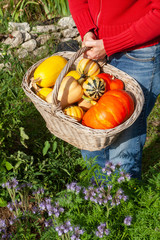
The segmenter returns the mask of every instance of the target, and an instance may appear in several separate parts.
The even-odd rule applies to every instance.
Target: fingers
[[[104,50],[103,40],[88,40],[83,42],[83,46],[84,46],[92,48],[88,50],[84,53],[84,57],[86,58],[98,60],[96,59],[103,59],[106,55],[105,48]]]

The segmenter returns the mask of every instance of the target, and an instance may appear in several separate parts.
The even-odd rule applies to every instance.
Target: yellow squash
[[[57,78],[64,67],[66,65],[67,61],[64,57],[55,55],[57,56],[52,56],[43,61],[36,69],[34,73],[34,80],[37,84],[38,86],[43,87],[52,87],[55,83]]]
[[[37,95],[41,98],[46,101],[46,97],[49,96],[47,95],[51,93],[53,89],[51,88],[41,88],[37,93]]]
[[[76,70],[72,70],[68,72],[66,76],[71,76],[75,78],[77,81],[81,76]]]

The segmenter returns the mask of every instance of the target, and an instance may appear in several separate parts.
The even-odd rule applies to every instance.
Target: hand
[[[90,31],[86,33],[83,38],[82,47],[86,46],[85,45],[85,43],[86,41],[95,40],[96,38],[95,34],[92,32]]]
[[[104,47],[103,41],[102,39],[98,40],[94,39],[88,40],[88,39],[84,41],[83,42],[83,46],[91,47],[91,49],[85,52],[84,55],[85,58],[94,59],[103,59],[106,55],[106,53]]]

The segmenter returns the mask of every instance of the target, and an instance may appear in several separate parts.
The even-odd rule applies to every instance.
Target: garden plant
[[[0,63],[4,63],[5,67],[0,70],[0,239],[61,240],[95,240],[99,239],[136,240],[160,240],[160,171],[160,98],[158,98],[155,106],[148,119],[148,134],[143,154],[142,169],[142,181],[133,179],[117,166],[108,163],[102,171],[97,165],[93,165],[96,159],[91,159],[87,164],[81,157],[80,150],[57,138],[49,132],[43,119],[30,100],[26,96],[21,87],[22,78],[29,67],[42,58],[46,57],[45,53],[36,57],[31,54],[22,60],[18,58],[13,49],[8,50],[9,46],[0,43]],[[57,17],[69,15],[69,11],[67,1],[55,1],[43,0],[39,1],[11,0],[4,0],[0,5],[0,33],[7,33],[8,21],[27,21],[33,24]],[[57,42],[52,41],[52,46],[46,43],[48,56],[55,52]]]

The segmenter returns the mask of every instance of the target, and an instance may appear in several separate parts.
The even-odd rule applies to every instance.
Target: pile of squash
[[[97,62],[90,59],[82,58],[78,63],[75,70],[69,71],[63,79],[60,86],[57,99],[61,102],[61,104],[64,114],[68,115],[84,125],[96,129],[108,129],[113,128],[119,125],[128,119],[132,114],[134,110],[134,102],[132,96],[127,92],[125,90],[124,82],[107,73],[101,72],[100,67]],[[35,71],[33,80],[37,95],[49,103],[52,103],[52,91],[54,87],[56,79],[68,61],[64,57],[58,56],[53,56],[48,58],[39,65]]]

